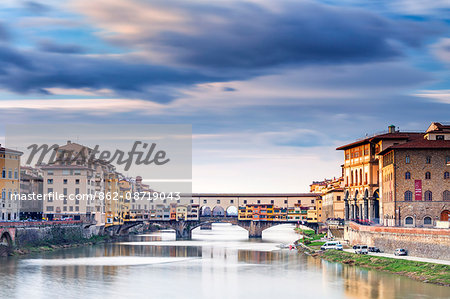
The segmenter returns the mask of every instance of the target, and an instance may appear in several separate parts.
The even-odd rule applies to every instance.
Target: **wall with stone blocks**
[[[345,238],[350,245],[363,244],[370,246],[375,246],[379,248],[384,252],[389,253],[393,253],[396,248],[404,248],[408,250],[409,255],[429,258],[450,260],[450,229],[403,228],[397,227],[375,227],[358,225],[352,222],[344,228]]]

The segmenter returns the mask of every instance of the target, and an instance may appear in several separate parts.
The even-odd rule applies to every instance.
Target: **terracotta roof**
[[[379,141],[380,140],[387,139],[402,140],[416,139],[422,137],[423,137],[424,133],[414,132],[397,132],[393,133],[385,133],[370,137],[350,143],[336,148],[336,150],[343,150],[354,147],[360,145]]]
[[[379,155],[382,155],[392,150],[411,149],[445,149],[450,150],[450,140],[435,140],[421,139],[417,139],[406,143],[395,145],[387,148],[379,153]]]
[[[429,127],[426,132],[428,133],[431,132],[450,132],[450,125],[445,124],[445,125],[440,124],[442,123],[437,122],[433,122]]]

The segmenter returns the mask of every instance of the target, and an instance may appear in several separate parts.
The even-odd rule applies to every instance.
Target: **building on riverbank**
[[[413,139],[405,143],[391,146],[380,152],[382,189],[381,188],[384,225],[389,226],[430,227],[444,225],[449,223],[450,206],[450,127],[433,123],[421,137]]]
[[[344,151],[344,161],[343,165],[345,220],[369,221],[389,226],[428,226],[441,225],[440,221],[448,221],[450,180],[448,174],[450,170],[450,126],[432,122],[426,132],[401,132],[391,125],[386,133],[380,133],[337,148]]]
[[[20,158],[23,153],[22,152],[6,148],[0,145],[0,168],[2,172],[0,178],[0,189],[1,193],[0,206],[0,220],[19,220],[19,215],[20,201],[12,197],[20,194]]]
[[[43,200],[34,200],[28,197],[33,194],[43,195],[43,179],[41,169],[28,166],[20,166],[20,190],[21,197],[25,196],[28,200],[20,200],[20,214],[19,212],[20,219],[30,219],[41,220],[43,216]]]
[[[43,209],[44,217],[49,220],[55,220],[67,218],[71,218],[96,224],[98,226],[104,225],[106,220],[105,211],[106,185],[110,179],[110,174],[115,172],[115,167],[105,161],[91,157],[93,150],[83,145],[67,141],[67,144],[58,147],[55,161],[52,161],[48,164],[39,166],[43,174],[43,192],[45,196],[43,203]]]

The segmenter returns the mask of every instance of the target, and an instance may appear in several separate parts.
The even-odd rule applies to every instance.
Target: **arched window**
[[[6,170],[3,166],[2,173],[2,178],[6,178]]]
[[[425,179],[431,179],[431,172],[426,172],[425,177]]]
[[[18,179],[18,170],[19,169],[15,168],[14,173],[14,179]]]
[[[424,195],[424,200],[427,201],[432,201],[432,192],[430,191],[426,191]]]
[[[410,216],[409,216],[405,218],[405,225],[413,225],[414,223],[414,219]]]
[[[443,192],[443,200],[446,201],[450,201],[450,191],[448,190],[447,190]]]
[[[5,198],[6,200],[6,193],[5,189],[2,189],[2,193],[1,193],[3,201]]]
[[[405,179],[408,179],[406,180],[411,179],[411,175],[410,172],[405,172]]]
[[[404,194],[404,200],[407,201],[412,201],[412,192],[408,190],[408,192],[407,190]]]
[[[425,217],[424,218],[424,225],[430,225],[432,224],[432,220],[431,217],[427,216]]]
[[[431,164],[431,156],[427,156],[426,159],[426,164]]]
[[[449,172],[445,172],[444,175],[444,179],[449,179],[450,177],[450,173]]]
[[[409,155],[406,155],[405,159],[405,163],[408,164],[410,163],[410,159]]]
[[[359,185],[362,185],[363,184],[362,177],[362,171],[360,168],[359,173]]]

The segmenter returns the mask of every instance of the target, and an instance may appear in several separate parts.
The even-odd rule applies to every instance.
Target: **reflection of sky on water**
[[[21,257],[8,258],[1,262],[0,273],[0,298],[106,298],[111,299],[124,298],[254,298],[267,299],[275,297],[327,298],[334,299],[349,298],[362,299],[407,298],[448,298],[449,288],[422,283],[403,277],[335,263],[330,263],[289,250],[281,250],[276,246],[281,243],[255,239],[245,240],[222,240],[226,226],[220,225],[216,227],[220,233],[217,240],[208,239],[198,240],[175,241],[173,232],[158,232],[132,236],[129,241],[60,250]],[[279,227],[268,234],[283,238],[284,231],[289,235],[293,232],[287,227]],[[229,227],[233,232],[238,231],[233,227]]]

